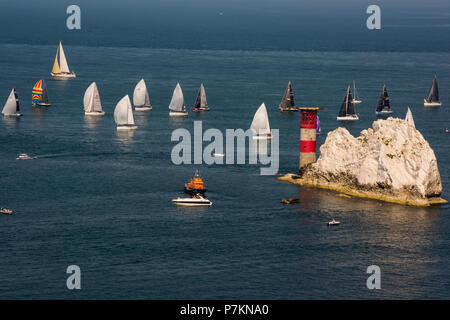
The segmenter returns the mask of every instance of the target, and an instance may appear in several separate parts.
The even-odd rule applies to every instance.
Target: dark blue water
[[[171,132],[177,128],[193,129],[193,120],[202,120],[204,129],[248,128],[258,106],[264,101],[268,108],[271,127],[280,129],[280,174],[297,171],[299,143],[299,114],[283,115],[276,110],[288,81],[292,81],[298,104],[327,107],[320,114],[323,132],[317,143],[323,143],[328,132],[338,127],[336,116],[347,87],[355,79],[363,104],[356,106],[361,120],[346,127],[356,136],[375,120],[374,108],[384,83],[388,87],[395,116],[403,118],[410,105],[416,125],[435,151],[443,184],[443,198],[450,199],[449,137],[442,132],[450,125],[450,73],[448,2],[435,0],[419,6],[415,1],[379,2],[382,6],[382,30],[371,32],[365,29],[365,1],[316,4],[286,0],[279,6],[269,1],[230,2],[194,0],[195,7],[184,2],[132,1],[125,7],[117,2],[81,2],[83,22],[80,32],[65,29],[67,2],[17,0],[14,4],[0,3],[0,104],[5,102],[13,85],[17,88],[24,116],[19,119],[0,118],[0,206],[13,208],[14,216],[0,215],[0,299],[87,298],[207,299],[212,298],[288,299],[449,298],[450,204],[420,209],[368,200],[339,198],[333,192],[300,187],[276,180],[276,176],[260,176],[260,165],[174,165],[171,161]],[[126,94],[132,94],[135,85],[142,77],[148,82],[153,111],[134,115],[139,128],[133,133],[117,133],[113,118],[114,105]],[[206,115],[192,114],[182,119],[169,119],[167,107],[177,81],[182,86],[188,106],[193,105],[200,83],[204,82],[211,111]],[[182,194],[183,185],[199,168],[214,204],[211,208],[176,208],[169,200]],[[70,67],[76,71],[77,78],[67,82],[52,81],[49,75],[59,39],[63,41]],[[96,120],[85,118],[82,107],[83,92],[93,80],[97,82],[106,115]],[[46,79],[51,107],[43,110],[31,108],[31,89],[41,76]],[[426,110],[422,103],[436,71],[444,107]],[[69,291],[66,287],[66,267],[73,264],[81,266],[81,291]],[[366,288],[366,267],[377,264],[382,270],[381,290],[371,291]],[[280,203],[282,197],[301,197],[301,204],[287,206]],[[22,151],[37,157],[29,162],[15,159]],[[325,223],[334,217],[343,223],[337,228],[328,228]]]
[[[368,200],[339,198],[331,192],[301,187],[278,181],[272,176],[259,176],[259,165],[177,166],[171,163],[170,152],[175,143],[169,140],[174,128],[193,128],[193,120],[203,120],[203,128],[248,128],[256,109],[263,100],[267,104],[272,128],[280,128],[280,173],[295,172],[298,164],[299,116],[280,114],[276,109],[288,79],[293,82],[297,101],[302,104],[329,107],[320,114],[324,132],[318,140],[322,144],[327,132],[339,126],[335,118],[348,83],[356,78],[363,104],[357,106],[361,120],[348,127],[355,136],[374,121],[374,108],[383,84],[388,86],[396,116],[404,118],[407,105],[411,106],[416,124],[436,153],[443,182],[445,198],[449,198],[449,139],[443,132],[450,119],[449,108],[425,109],[422,102],[431,82],[434,70],[438,72],[444,104],[450,100],[450,54],[413,53],[344,53],[203,51],[109,48],[66,46],[69,63],[78,73],[77,79],[66,82],[53,81],[48,77],[56,46],[0,45],[1,99],[6,99],[13,84],[18,90],[24,115],[21,119],[1,119],[0,126],[1,205],[15,209],[15,216],[0,216],[0,298],[400,298],[449,298],[449,205],[427,208],[414,208]],[[132,135],[117,133],[112,115],[115,104],[125,94],[131,94],[135,84],[143,76],[148,82],[153,111],[135,115],[138,128]],[[204,82],[212,111],[203,116],[194,114],[182,119],[169,119],[167,107],[176,81],[181,82],[188,104],[193,104],[200,82]],[[215,203],[211,208],[175,208],[169,200],[182,194],[183,184],[191,175],[199,167],[209,189],[208,196]],[[85,89],[94,79],[98,85],[106,115],[97,121],[87,120],[82,112],[82,99]],[[31,108],[31,87],[41,75],[47,79],[51,108],[38,111]],[[82,291],[73,292],[66,289],[66,267],[71,264],[78,264],[82,271]],[[374,263],[382,269],[382,290],[375,292],[366,289],[366,267]],[[280,199],[288,196],[300,196],[301,204],[289,206],[280,204]],[[14,160],[22,151],[39,157],[29,161]],[[343,222],[341,226],[330,229],[324,224],[333,217]]]

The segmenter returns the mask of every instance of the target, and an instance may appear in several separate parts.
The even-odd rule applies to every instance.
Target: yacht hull
[[[57,74],[51,73],[52,78],[55,80],[68,80],[74,78],[76,78],[76,74],[75,73],[61,74]]]
[[[135,111],[147,111],[152,110],[152,107],[135,107]]]
[[[442,103],[440,102],[427,102],[424,98],[424,106],[427,107],[437,107],[442,106]]]
[[[338,115],[337,120],[340,121],[355,121],[359,120],[359,117],[357,116],[351,116],[339,117]]]
[[[100,116],[105,115],[105,112],[101,111],[103,112],[85,112],[85,115],[88,116]]]
[[[170,111],[169,114],[169,116],[187,116],[188,114],[187,110],[186,112],[180,112]]]
[[[117,126],[117,131],[121,131],[134,130],[138,128],[139,127],[135,125],[132,125],[128,126]]]

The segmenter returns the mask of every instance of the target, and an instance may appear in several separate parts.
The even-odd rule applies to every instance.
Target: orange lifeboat
[[[194,177],[189,179],[189,183],[185,184],[185,192],[192,194],[204,194],[206,191],[203,181],[198,172],[198,170],[196,170]]]

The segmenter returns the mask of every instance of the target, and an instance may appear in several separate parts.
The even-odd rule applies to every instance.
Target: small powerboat
[[[213,153],[213,157],[225,157],[225,154],[223,153]]]
[[[328,226],[335,226],[340,224],[340,222],[335,220],[335,219],[332,220],[327,223]]]
[[[4,208],[0,208],[0,213],[7,215],[12,215],[13,211],[10,209]]]
[[[281,202],[285,204],[299,203],[301,201],[298,199],[291,198],[289,199],[282,199]]]
[[[450,133],[450,131],[447,127],[445,130],[445,133]]]
[[[198,194],[188,198],[181,198],[179,197],[175,199],[172,199],[172,203],[173,201],[176,205],[191,206],[211,206],[213,203],[208,199],[200,194]]]
[[[25,153],[22,153],[15,159],[20,160],[27,160],[32,159],[29,155]]]
[[[189,183],[185,184],[185,189],[184,187],[185,192],[193,195],[200,194],[204,194],[206,191],[203,181],[199,174],[198,170],[197,169],[193,178],[190,178]]]

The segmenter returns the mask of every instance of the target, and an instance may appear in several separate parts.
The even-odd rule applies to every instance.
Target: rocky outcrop
[[[388,118],[387,120],[378,120],[373,123],[373,127],[362,131],[359,137],[355,138],[346,129],[341,127],[328,133],[325,143],[320,148],[320,156],[316,163],[310,164],[298,175],[287,175],[279,179],[334,190],[357,196],[372,198],[392,202],[415,205],[427,205],[446,201],[440,198],[442,190],[442,184],[436,158],[433,150],[418,130],[401,119]]]

